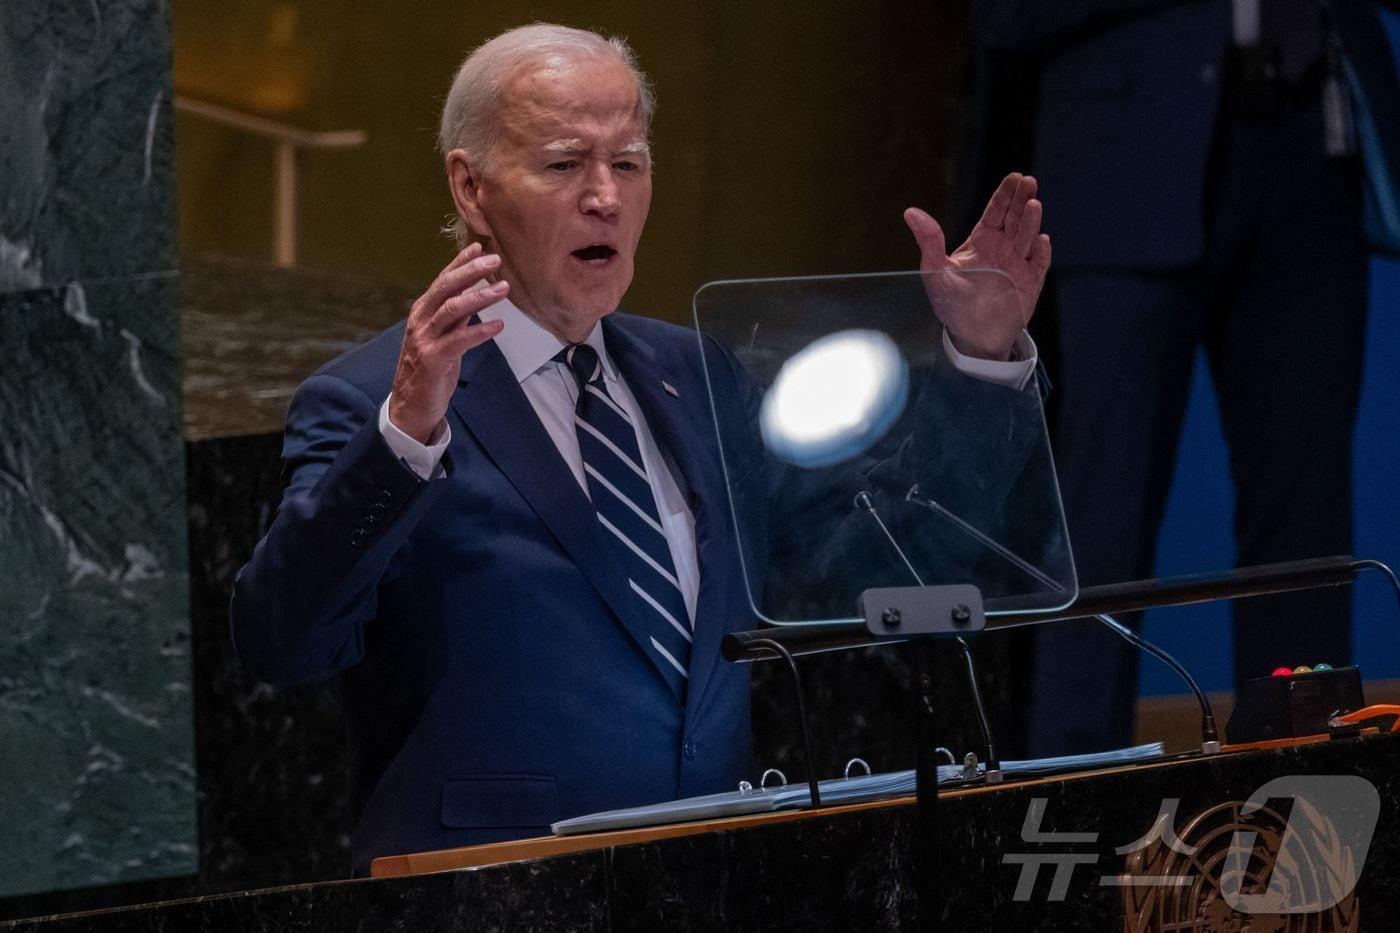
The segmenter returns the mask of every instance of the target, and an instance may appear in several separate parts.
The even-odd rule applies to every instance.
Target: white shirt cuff
[[[1003,362],[967,356],[957,350],[945,328],[942,338],[944,351],[953,366],[966,375],[984,381],[1020,390],[1024,388],[1034,373],[1038,359],[1038,351],[1028,332],[1022,329],[1013,346],[1013,361]]]
[[[426,446],[405,433],[392,423],[388,415],[391,395],[381,406],[378,417],[378,427],[381,435],[395,456],[407,467],[424,480],[432,479],[439,468],[441,459],[451,440],[450,426],[443,420],[435,432],[436,439]]]

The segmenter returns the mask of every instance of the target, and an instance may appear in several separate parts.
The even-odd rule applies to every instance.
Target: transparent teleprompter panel
[[[752,609],[762,621],[778,625],[859,621],[859,596],[866,588],[971,583],[981,588],[989,614],[1062,610],[1077,596],[1076,580],[1043,413],[1040,377],[1028,364],[987,366],[952,341],[952,334],[979,334],[988,320],[1027,320],[1029,312],[1009,277],[992,270],[720,281],[706,284],[694,296],[694,313],[735,540]]]

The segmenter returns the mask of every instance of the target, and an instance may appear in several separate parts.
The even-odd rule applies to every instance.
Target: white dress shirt
[[[506,299],[480,312],[481,321],[503,320],[504,328],[494,339],[535,412],[586,496],[588,487],[575,426],[575,414],[578,392],[577,381],[567,365],[553,359],[566,345]],[[596,325],[585,340],[597,353],[602,364],[605,389],[636,427],[638,444],[692,626],[699,587],[699,577],[693,515],[663,457],[635,399],[610,357],[604,343],[601,323]],[[388,400],[380,409],[379,426],[392,451],[425,480],[433,474],[451,438],[450,429],[444,421],[439,438],[430,446],[421,445],[388,421]]]
[[[482,321],[502,320],[505,326],[494,339],[546,431],[586,495],[588,487],[574,421],[578,386],[566,364],[552,360],[566,345],[509,301],[504,299],[479,313]],[[639,446],[690,619],[693,626],[699,582],[693,515],[663,458],[637,402],[608,354],[599,322],[585,339],[601,359],[607,392],[627,414],[637,429]],[[954,366],[969,376],[1013,388],[1023,388],[1035,370],[1037,348],[1024,330],[1016,342],[1013,362],[998,362],[969,357],[955,349],[945,330],[942,347]],[[433,478],[451,439],[450,427],[444,419],[430,445],[423,445],[394,426],[388,416],[389,402],[387,398],[378,412],[379,431],[394,454],[424,480]]]

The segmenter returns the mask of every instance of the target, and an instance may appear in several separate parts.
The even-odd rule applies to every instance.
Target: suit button
[[[387,506],[392,500],[392,493],[387,489],[381,488],[378,493],[377,503]]]
[[[357,528],[352,533],[350,539],[351,545],[356,548],[363,548],[367,539],[367,534],[363,528]]]
[[[688,760],[694,760],[697,753],[697,745],[692,741],[687,740],[683,746],[683,751],[684,757]]]
[[[1205,63],[1199,69],[1199,77],[1202,84],[1209,85],[1215,82],[1217,74],[1217,70],[1215,64]]]

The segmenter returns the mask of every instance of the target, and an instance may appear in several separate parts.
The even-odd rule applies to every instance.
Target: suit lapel
[[[611,316],[603,319],[606,346],[634,395],[654,436],[666,446],[693,495],[692,507],[696,524],[696,543],[700,581],[689,671],[687,717],[692,718],[701,709],[714,669],[720,658],[719,642],[729,628],[727,587],[738,567],[737,546],[730,531],[728,494],[715,450],[713,419],[704,382],[684,376],[691,368],[675,354],[664,356],[653,345],[630,333]]]
[[[564,461],[494,342],[489,342],[464,357],[460,383],[451,403],[453,411],[513,486],[537,514],[611,609],[643,652],[655,664],[663,663],[650,648],[650,638],[638,616],[635,598],[627,586],[625,576],[609,542],[604,540],[594,509]],[[657,676],[667,680],[658,667]]]

